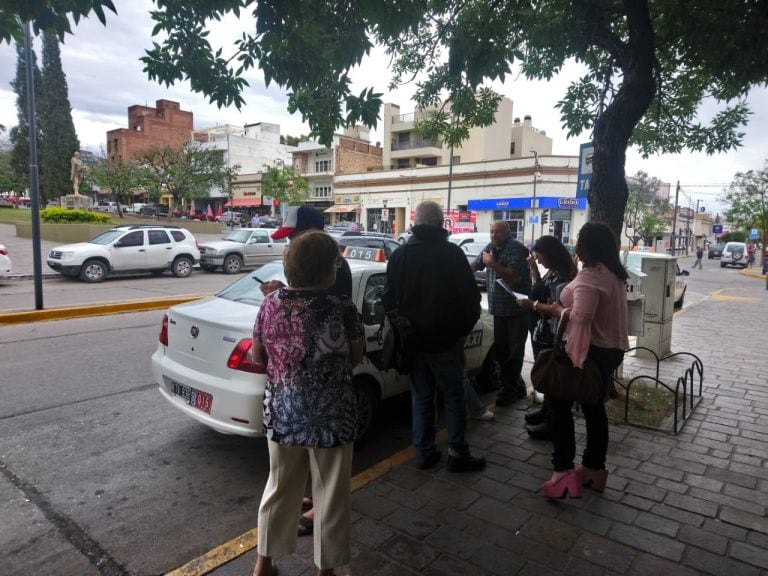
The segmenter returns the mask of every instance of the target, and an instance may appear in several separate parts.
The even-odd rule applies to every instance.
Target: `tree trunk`
[[[629,41],[623,54],[612,54],[622,67],[623,79],[621,87],[606,110],[599,115],[595,123],[593,140],[594,148],[592,182],[588,197],[590,208],[590,220],[605,223],[613,229],[617,239],[620,238],[628,191],[625,175],[626,149],[634,129],[653,101],[655,93],[654,68],[654,35],[647,0],[629,0],[624,3],[627,14],[627,23],[629,31]]]

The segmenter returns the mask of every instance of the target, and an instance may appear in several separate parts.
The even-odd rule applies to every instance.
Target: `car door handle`
[[[137,251],[141,252],[145,252],[145,249],[141,248]]]
[[[170,246],[165,248],[167,249],[165,250],[170,250],[174,249]]]

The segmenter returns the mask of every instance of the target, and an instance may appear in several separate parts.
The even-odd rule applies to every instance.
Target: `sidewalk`
[[[468,574],[482,576],[573,574],[682,575],[705,574],[733,576],[767,574],[768,552],[768,357],[765,353],[764,327],[768,321],[768,297],[761,282],[748,282],[732,291],[690,307],[674,318],[673,351],[689,351],[701,356],[704,364],[704,398],[678,436],[631,427],[612,425],[608,464],[611,473],[605,494],[585,490],[582,500],[546,501],[537,490],[551,472],[549,444],[528,439],[522,427],[526,402],[499,410],[496,423],[471,423],[469,439],[475,451],[486,455],[490,465],[481,473],[458,475],[446,472],[443,462],[432,471],[418,471],[410,460],[360,488],[353,496],[353,559],[351,565],[336,571],[338,575],[377,576]],[[277,562],[281,576],[312,576],[312,538],[300,538],[298,552]],[[257,552],[253,549],[209,573],[219,576],[250,574]],[[627,358],[624,372],[641,370],[642,360]],[[583,420],[577,419],[577,437],[583,441]]]

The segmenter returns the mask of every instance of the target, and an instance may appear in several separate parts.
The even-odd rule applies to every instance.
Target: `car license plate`
[[[183,399],[185,403],[208,414],[211,414],[212,402],[213,398],[211,394],[197,390],[189,386],[175,382],[171,382],[171,390],[173,394]]]

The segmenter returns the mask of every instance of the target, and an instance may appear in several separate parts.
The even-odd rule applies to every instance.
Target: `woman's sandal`
[[[313,534],[313,526],[314,524],[313,519],[303,515],[299,517],[298,532],[298,536],[307,536]]]

